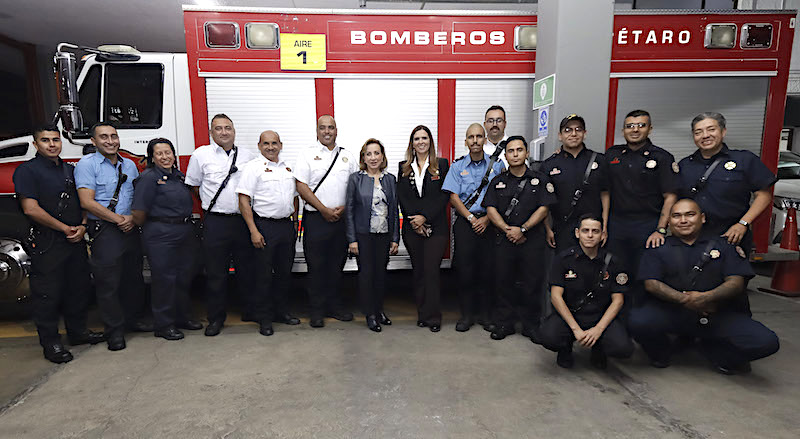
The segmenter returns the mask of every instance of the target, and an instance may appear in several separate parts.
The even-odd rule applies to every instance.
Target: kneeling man
[[[623,294],[627,289],[628,275],[622,270],[616,258],[600,246],[603,235],[602,219],[598,215],[589,213],[581,216],[574,232],[580,245],[562,252],[555,257],[550,273],[551,301],[557,313],[553,313],[542,323],[540,334],[542,346],[558,353],[557,365],[570,369],[573,365],[572,346],[576,340],[583,346],[592,349],[591,364],[603,370],[607,364],[607,355],[625,359],[632,354],[634,347],[623,325],[616,318],[623,304]]]
[[[778,338],[774,332],[751,318],[745,284],[754,274],[742,247],[730,245],[724,238],[700,236],[705,216],[696,202],[690,199],[680,199],[671,209],[669,223],[672,234],[661,247],[646,250],[640,265],[639,279],[643,280],[648,294],[646,303],[642,307],[633,309],[629,319],[629,327],[632,334],[648,355],[653,366],[663,368],[669,365],[671,349],[669,334],[700,338],[702,351],[710,360],[718,372],[725,374],[745,373],[750,371],[749,362],[775,353],[779,348]]]

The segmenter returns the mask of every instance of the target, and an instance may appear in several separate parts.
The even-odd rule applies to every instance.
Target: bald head
[[[470,155],[473,160],[480,160],[483,156],[483,147],[486,139],[484,127],[478,123],[473,123],[467,128],[465,140],[465,145],[469,150]]]
[[[263,132],[262,132],[259,139],[258,148],[262,155],[269,160],[278,163],[280,151],[282,150],[282,144],[279,135],[274,131],[268,130]]]
[[[333,117],[329,115],[324,115],[319,118],[317,124],[317,140],[323,145],[331,150],[335,147],[335,143],[337,135],[337,130],[335,121]]]

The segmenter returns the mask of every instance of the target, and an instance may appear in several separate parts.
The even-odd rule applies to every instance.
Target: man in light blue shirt
[[[142,276],[142,255],[139,231],[133,222],[131,207],[133,195],[133,180],[139,175],[136,166],[131,160],[119,156],[120,141],[116,130],[110,123],[101,122],[92,127],[91,140],[96,149],[95,153],[84,156],[76,165],[75,180],[82,208],[88,212],[88,233],[92,240],[90,260],[95,280],[98,305],[104,322],[109,351],[125,349],[124,330],[152,332],[152,325],[144,323],[141,318],[144,306],[144,284]]]
[[[495,234],[487,232],[489,223],[485,208],[481,206],[489,182],[506,168],[500,159],[495,160],[489,172],[490,156],[484,152],[483,146],[486,140],[484,128],[478,122],[467,127],[465,144],[469,150],[469,155],[461,157],[453,162],[441,189],[450,193],[450,202],[457,214],[454,226],[455,242],[455,253],[454,260],[460,285],[459,294],[462,316],[456,324],[456,331],[465,332],[473,325],[474,315],[478,315],[478,322],[487,330],[492,331],[490,319],[493,303],[493,281],[492,238]],[[486,183],[480,184],[485,177]]]

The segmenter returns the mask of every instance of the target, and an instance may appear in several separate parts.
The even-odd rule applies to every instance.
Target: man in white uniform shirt
[[[298,201],[295,183],[291,168],[278,158],[282,147],[279,135],[273,131],[264,131],[260,136],[258,146],[261,156],[246,164],[236,190],[238,194],[240,210],[250,232],[250,240],[255,252],[255,301],[254,319],[260,323],[260,334],[268,336],[273,334],[272,321],[295,325],[300,323],[299,319],[288,314],[287,297],[295,251],[296,226]]]
[[[315,328],[324,326],[323,318],[327,315],[341,321],[351,321],[354,315],[345,308],[340,291],[341,275],[347,255],[348,245],[345,232],[344,214],[347,182],[350,174],[358,170],[358,158],[350,152],[335,144],[337,130],[335,121],[331,115],[323,115],[317,121],[317,143],[301,152],[294,169],[297,191],[306,203],[302,220],[304,230],[303,245],[309,276],[310,325]]]
[[[495,151],[497,146],[501,141],[506,140],[508,136],[504,134],[507,122],[504,108],[498,105],[493,105],[486,111],[485,116],[484,127],[486,131],[486,140],[483,148],[485,153],[491,156]],[[499,158],[504,164],[507,169],[508,163],[505,158],[505,151],[500,154]]]
[[[234,145],[235,131],[232,120],[226,114],[217,114],[212,118],[210,128],[211,144],[199,147],[192,153],[186,174],[185,182],[201,200],[204,213],[203,228],[203,246],[207,279],[207,317],[209,322],[204,335],[214,336],[219,334],[226,318],[226,297],[228,273],[232,256],[237,278],[237,287],[245,309],[254,309],[251,296],[253,271],[252,266],[253,257],[249,231],[240,213],[236,190],[244,165],[255,157],[254,152]]]

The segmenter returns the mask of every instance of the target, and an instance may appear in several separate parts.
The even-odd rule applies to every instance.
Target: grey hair
[[[692,130],[694,130],[696,124],[703,120],[708,119],[712,119],[716,121],[721,129],[726,129],[726,120],[724,116],[720,113],[716,112],[704,112],[699,114],[692,120],[691,125]]]

